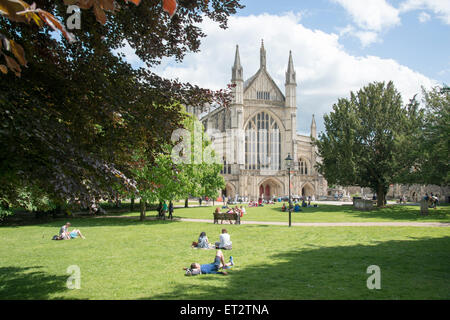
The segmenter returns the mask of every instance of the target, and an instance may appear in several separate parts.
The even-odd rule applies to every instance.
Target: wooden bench
[[[235,221],[235,224],[241,224],[240,221],[240,215],[235,213],[230,213],[232,214],[226,213],[217,213],[215,212],[213,213],[214,217],[214,224],[218,224],[218,221],[221,220],[221,224],[223,224],[223,220],[228,220],[230,223],[231,225],[231,221]]]

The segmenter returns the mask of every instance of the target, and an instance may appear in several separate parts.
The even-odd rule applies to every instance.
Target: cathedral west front
[[[232,70],[231,81],[233,85],[233,98],[230,107],[220,107],[201,117],[200,121],[212,139],[214,148],[223,162],[222,174],[227,184],[222,195],[230,198],[245,197],[249,200],[256,200],[260,198],[268,199],[289,195],[289,180],[292,195],[321,197],[327,195],[327,182],[316,170],[314,166],[318,160],[316,155],[315,148],[310,142],[317,136],[314,115],[311,121],[311,130],[309,136],[301,135],[296,132],[297,119],[296,78],[293,62],[292,53],[289,53],[286,75],[284,92],[282,92],[270,75],[267,69],[266,58],[266,51],[262,41],[260,51],[260,66],[254,75],[244,81],[243,70],[240,60],[239,47],[236,46],[235,58]],[[289,156],[293,159],[290,170],[290,177],[285,159]]]

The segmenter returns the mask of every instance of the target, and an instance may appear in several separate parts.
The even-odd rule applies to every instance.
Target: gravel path
[[[315,223],[313,222],[306,222],[302,223],[296,222],[292,222],[292,226],[309,227],[370,227],[372,226],[377,227],[381,226],[398,227],[450,227],[450,223],[444,222],[322,222]],[[287,226],[289,222],[253,221],[241,221],[241,224],[258,225],[270,225]],[[213,220],[203,219],[175,218],[174,221],[192,222],[196,222],[213,223]],[[98,216],[95,218],[126,218],[135,220],[140,218],[137,216]],[[147,217],[146,220],[157,220],[156,217]],[[222,225],[226,225],[230,223],[225,223]]]
[[[407,226],[411,227],[450,227],[450,223],[434,222],[334,222],[318,223],[306,222],[304,223],[292,222],[292,226],[319,227],[351,227],[355,226],[359,227],[370,226],[398,226],[403,227]],[[288,222],[279,222],[257,221],[241,221],[241,224],[266,225],[288,225]],[[198,222],[208,222],[212,223],[214,220],[198,219],[187,219],[183,218],[179,221]]]

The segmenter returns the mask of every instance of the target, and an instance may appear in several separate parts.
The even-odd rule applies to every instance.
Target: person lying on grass
[[[82,239],[86,239],[85,238],[81,233],[80,230],[76,229],[75,229],[70,232],[69,233],[68,229],[72,223],[68,222],[63,226],[62,226],[59,233],[59,237],[62,239],[67,240],[77,238],[79,235]]]
[[[223,252],[219,249],[216,253],[214,262],[210,264],[204,264],[200,265],[199,263],[192,263],[190,268],[182,268],[186,271],[185,274],[187,276],[202,274],[220,274],[227,275],[228,273],[222,270],[231,268],[234,264],[233,258],[231,255],[229,262],[225,264]],[[222,269],[221,271],[218,270]]]

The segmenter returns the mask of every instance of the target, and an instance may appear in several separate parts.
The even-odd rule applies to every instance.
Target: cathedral
[[[260,51],[260,67],[254,75],[244,81],[243,70],[240,60],[239,47],[236,46],[234,63],[232,67],[231,82],[233,86],[233,98],[230,106],[216,108],[199,119],[213,142],[213,146],[223,163],[222,175],[227,183],[222,195],[229,198],[244,197],[250,200],[266,199],[288,196],[290,183],[291,194],[297,196],[312,196],[316,199],[327,195],[327,181],[315,170],[317,159],[315,147],[311,144],[312,138],[316,138],[316,123],[313,115],[311,122],[310,136],[301,135],[296,132],[297,118],[297,103],[296,94],[297,86],[292,54],[289,53],[286,75],[284,94],[267,71],[266,52],[262,41]],[[288,169],[287,160],[288,156],[293,159]]]

